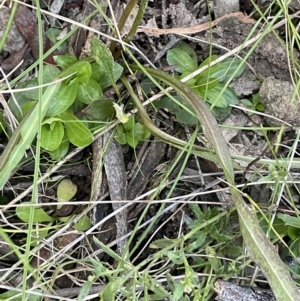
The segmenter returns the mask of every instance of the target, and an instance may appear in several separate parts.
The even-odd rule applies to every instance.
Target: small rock
[[[14,23],[13,23],[10,30],[4,45],[3,50],[8,51],[6,52],[12,53],[17,52],[23,48],[25,44],[25,39],[21,33],[19,31]],[[0,37],[2,37],[5,30],[11,13],[10,9],[5,7],[1,7],[0,10]]]
[[[300,127],[300,119],[299,115],[300,109],[300,101],[297,97],[293,102],[291,101],[293,96],[294,91],[294,87],[290,82],[278,80],[272,77],[267,77],[262,84],[259,93],[260,101],[265,107],[265,113],[272,116],[284,121],[296,127]],[[270,126],[280,126],[283,124],[278,120],[272,118],[266,117],[265,118],[266,123]]]

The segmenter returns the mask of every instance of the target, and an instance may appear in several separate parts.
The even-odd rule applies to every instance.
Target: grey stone
[[[290,82],[278,80],[272,77],[267,77],[262,84],[259,93],[260,98],[260,102],[265,106],[265,113],[271,116],[275,117],[288,123],[296,127],[300,127],[300,99],[296,96],[292,103],[294,91],[294,87]],[[265,119],[267,124],[270,126],[280,126],[283,124],[280,121],[272,118],[266,117]]]

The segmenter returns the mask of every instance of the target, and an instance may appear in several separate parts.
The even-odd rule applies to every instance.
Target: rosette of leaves
[[[252,110],[254,110],[260,112],[264,112],[265,108],[263,104],[260,101],[259,94],[257,93],[252,96],[252,101],[248,99],[241,99],[240,101],[247,107]],[[254,113],[252,112],[248,112],[248,115],[250,116]]]
[[[210,106],[212,111],[216,118],[223,119],[230,113],[231,109],[230,104],[238,104],[238,99],[234,91],[230,88],[227,85],[229,81],[241,75],[244,70],[244,65],[236,58],[228,58],[217,64],[210,67],[195,77],[185,83],[190,87]],[[177,47],[172,49],[167,52],[167,61],[170,66],[175,66],[174,70],[181,74],[176,76],[181,79],[189,75],[198,69],[208,65],[219,56],[214,55],[210,56],[199,65],[198,62],[196,53],[192,47],[185,42],[181,42]],[[159,102],[155,102],[154,104],[158,104],[158,107],[165,107],[175,114],[177,120],[183,123],[191,124],[198,121],[192,114],[187,115],[183,110],[188,111],[191,109],[183,102],[182,98],[176,98],[179,103],[170,104],[172,100],[168,101],[165,99]]]
[[[123,68],[111,59],[107,59],[108,51],[103,43],[99,42],[92,48],[94,57],[80,60],[73,56],[67,55],[62,55],[54,57],[58,67],[49,65],[45,66],[43,72],[43,83],[50,83],[58,77],[71,76],[62,83],[57,93],[54,97],[51,104],[48,109],[46,116],[42,122],[41,137],[41,144],[42,148],[49,152],[53,159],[58,160],[65,156],[68,151],[70,143],[78,147],[84,147],[90,144],[93,140],[93,136],[86,119],[90,119],[88,114],[81,119],[76,116],[76,112],[83,110],[87,106],[94,111],[95,107],[101,112],[100,117],[90,122],[106,121],[114,116],[113,101],[104,99],[103,91],[111,86],[116,86],[116,82],[122,74]],[[9,100],[10,108],[15,115],[20,120],[31,107],[36,104],[39,98],[38,93],[38,89],[32,89],[15,95],[16,102],[12,99]],[[37,78],[24,83],[22,87],[26,88],[38,86]],[[104,47],[107,51],[103,51]]]

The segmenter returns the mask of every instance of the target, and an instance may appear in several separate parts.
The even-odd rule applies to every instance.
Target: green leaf
[[[69,179],[64,179],[58,184],[57,189],[57,198],[58,202],[67,202],[71,200],[75,195],[77,192],[77,186]]]
[[[116,141],[122,145],[128,144],[127,143],[127,138],[125,130],[123,125],[121,124],[119,124],[116,129],[116,133],[114,137]]]
[[[113,106],[113,100],[109,99],[102,99],[104,100],[96,101],[92,102],[87,108],[83,110],[83,113],[88,117],[93,120],[104,121],[112,120],[115,115],[115,110]]]
[[[150,132],[141,124],[137,122],[138,123],[135,123],[133,132],[131,132],[134,137],[139,141],[144,141],[150,136]]]
[[[177,283],[175,283],[175,288],[171,301],[176,301],[180,300],[183,294],[185,289],[185,285],[181,282]]]
[[[168,251],[166,254],[167,257],[175,264],[182,264],[184,261],[182,252],[178,251]]]
[[[28,99],[26,100],[35,100],[37,101],[39,97],[38,87],[38,83],[37,79],[31,79],[26,82],[24,87],[20,86],[23,88],[28,89],[28,88],[37,87],[34,89],[25,90],[21,93]]]
[[[195,79],[197,78],[193,78],[185,82],[185,84],[192,88],[195,86],[197,80]],[[188,71],[185,72],[183,72],[180,76],[179,78],[180,80],[190,75],[192,73]]]
[[[165,239],[160,239],[153,241],[155,242],[150,243],[150,248],[155,249],[162,249],[167,247],[171,244],[175,242],[178,242],[178,244],[180,243],[180,239],[173,239],[163,238]]]
[[[67,136],[70,142],[76,146],[79,147],[84,147],[92,143],[93,137],[92,133],[89,130],[80,120],[75,117],[72,111],[68,110],[59,115],[59,116],[63,121],[64,119],[66,130]]]
[[[100,100],[103,98],[103,93],[101,87],[95,80],[91,79],[90,79],[88,83],[85,84],[85,83],[79,85],[77,97],[80,101],[86,104],[89,104],[93,102],[93,101]]]
[[[245,68],[244,64],[238,69],[239,66],[241,62],[239,59],[235,58],[228,58],[218,64],[217,63],[218,69],[211,73],[209,77],[217,78],[220,82],[228,82],[233,75],[233,79],[239,76],[243,73]]]
[[[91,79],[96,80],[94,81],[99,82],[101,78],[105,75],[105,70],[102,65],[100,65],[95,62],[91,63],[91,65],[92,70]]]
[[[54,221],[54,218],[50,217],[42,208],[38,208],[34,206],[33,209],[33,222],[35,223],[51,221]],[[28,223],[29,222],[30,212],[30,206],[18,206],[16,209],[16,213],[19,219],[20,219],[24,222]],[[21,204],[26,205],[24,204],[32,205],[32,203],[30,202],[24,202]]]
[[[197,124],[198,120],[196,116],[192,115],[188,110],[192,111],[191,107],[183,98],[178,96],[174,96],[175,99],[185,107],[185,109],[179,106],[178,104],[168,97],[164,97],[161,99],[152,103],[157,108],[164,108],[168,109],[171,113],[176,115],[176,121],[186,124]]]
[[[103,275],[103,273],[107,271],[106,267],[99,261],[91,257],[89,259],[93,265],[94,269],[93,268],[93,273],[97,278]]]
[[[253,104],[250,100],[246,99],[241,99],[241,101],[240,99],[241,103],[248,107],[252,107]]]
[[[170,49],[167,53],[167,61],[169,65],[176,65],[175,71],[182,73],[185,72],[192,72],[196,70],[197,69],[197,65],[194,61],[187,53],[182,50],[178,48]]]
[[[118,96],[119,96],[119,91],[114,79],[113,72],[113,64],[114,60],[112,55],[111,53],[104,43],[93,36],[91,43],[91,47],[92,53],[97,64],[101,65],[105,71],[105,72],[110,80],[112,85],[114,88]]]
[[[92,71],[92,69],[90,63],[85,61],[79,61],[71,65],[65,70],[60,74],[61,79],[63,77],[64,77],[74,74],[74,78],[75,76],[79,84],[80,83],[86,83],[89,81]]]
[[[90,281],[86,281],[81,287],[78,297],[78,301],[80,301],[87,300],[85,298],[89,293],[93,283]]]
[[[64,133],[64,136],[62,141],[58,148],[57,148],[53,151],[50,152],[50,156],[53,160],[58,161],[65,157],[65,156],[68,152],[69,148],[69,140],[67,138],[66,133]]]
[[[57,37],[61,34],[61,30],[57,28],[49,28],[46,32],[47,37],[49,38],[53,45],[55,45],[58,41]],[[61,53],[65,53],[67,51],[68,43],[69,42],[65,41],[57,47],[57,50]]]
[[[18,301],[22,301],[22,296],[16,297],[14,297],[16,295],[21,293],[17,291],[9,290],[11,291],[7,291],[1,294],[0,295],[0,301],[6,301],[10,299],[11,300]],[[11,299],[13,297],[15,298]]]
[[[57,78],[61,71],[55,66],[51,65],[45,65],[43,68],[43,83],[49,83],[53,81]]]
[[[128,145],[132,147],[132,148],[136,148],[136,146],[137,146],[139,142],[138,139],[136,139],[132,134],[131,136],[128,132],[126,135],[126,138]]]
[[[197,55],[193,47],[189,44],[183,41],[180,41],[176,47],[176,48],[180,49],[190,56],[196,65],[198,65],[198,60]]]
[[[79,231],[85,231],[89,229],[92,225],[90,220],[88,216],[84,216],[72,227],[75,229]]]
[[[218,70],[218,67],[220,63],[219,63],[215,65],[210,67],[204,71],[202,72],[196,77],[197,79],[201,77],[207,78],[208,76],[211,77],[211,74]],[[210,63],[218,58],[218,55],[211,55],[211,56],[207,58],[199,65],[199,69],[205,66],[210,64]]]
[[[104,90],[109,87],[113,86],[118,80],[121,76],[123,72],[123,67],[119,64],[115,62],[113,64],[113,82],[110,76],[106,73],[104,75],[101,79],[99,84],[100,84],[101,87],[103,91]]]
[[[67,55],[59,55],[57,56],[53,56],[53,57],[55,61],[62,69],[66,69],[77,62],[78,62],[78,60],[75,56]]]
[[[44,123],[41,128],[41,147],[49,151],[53,151],[58,148],[62,141],[64,134],[64,129],[61,121],[55,121],[51,122],[50,120],[48,121],[52,123],[49,123],[45,120]]]
[[[296,228],[300,228],[300,218],[296,217],[293,217],[286,214],[280,213],[276,215],[278,216],[277,217],[282,220],[285,224],[286,225],[288,225]]]
[[[60,89],[58,91],[54,96],[52,101],[49,106],[49,108],[47,112],[47,116],[56,116],[65,111],[73,104],[76,98],[77,93],[78,89],[78,84],[77,80],[74,80],[68,84],[67,82],[63,82],[61,85]]]
[[[288,229],[288,236],[293,240],[295,240],[300,238],[300,231],[299,227],[295,227],[289,226]]]
[[[265,110],[265,106],[261,103],[260,103],[256,105],[256,110],[260,112],[264,112]]]
[[[222,91],[224,87],[224,84],[220,83],[213,89],[205,91],[200,89],[196,90],[197,94],[203,99],[207,101],[215,106],[220,108],[224,108],[230,105],[231,104],[236,104],[238,103],[238,99],[236,95],[232,89],[227,87],[226,88],[222,93]]]
[[[219,83],[218,79],[211,77],[210,78],[206,77],[200,77],[197,81],[195,85],[195,89],[196,88],[204,91],[214,89]]]

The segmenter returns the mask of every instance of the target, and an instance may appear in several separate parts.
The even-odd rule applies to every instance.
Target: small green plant
[[[242,74],[244,70],[244,66],[239,67],[240,61],[235,58],[228,58],[217,64],[210,67],[206,70],[185,83],[194,90],[193,91],[212,107],[212,111],[216,118],[223,119],[230,113],[231,109],[230,105],[239,103],[237,97],[234,91],[230,88],[226,86],[226,83]],[[192,47],[185,42],[181,42],[177,47],[172,49],[167,52],[167,61],[170,66],[175,66],[175,71],[181,74],[176,76],[177,78],[182,79],[198,69],[208,65],[219,56],[213,55],[209,57],[198,66],[198,62],[196,53]],[[195,118],[190,119],[185,116],[181,117],[183,109],[178,107],[178,103],[171,105],[168,99],[165,98],[160,101],[155,103],[160,107],[164,107],[168,109],[176,115],[176,119],[185,123],[195,123],[197,119]],[[187,111],[191,109],[188,105],[182,101],[184,100],[181,97],[177,98],[180,106],[187,109]]]
[[[241,99],[240,101],[247,107],[252,110],[254,110],[260,112],[264,112],[265,108],[263,104],[260,101],[259,94],[257,93],[252,96],[252,100],[251,101],[248,99]],[[254,113],[252,112],[248,112],[248,115],[250,116]]]
[[[57,201],[58,199],[57,211],[61,210],[62,206],[59,202],[69,202],[75,195],[77,191],[77,185],[73,184],[71,180],[67,179],[63,179],[57,186]],[[52,217],[41,207],[34,208],[33,222],[35,223],[56,222],[54,221],[62,222],[66,222],[71,221],[73,215],[64,216]],[[22,204],[23,206],[18,206],[16,209],[16,213],[19,219],[26,223],[30,222],[29,221],[30,211],[30,203],[23,202]],[[76,224],[71,227],[79,231],[84,231],[90,228],[91,224],[90,220],[87,216],[83,216]],[[46,230],[42,228],[40,229],[39,238],[41,238],[41,234],[44,238],[47,234],[49,229],[48,226]],[[28,204],[28,206],[24,206],[24,205]]]
[[[94,38],[92,41],[92,57],[79,60],[75,56],[65,55],[54,56],[57,66],[48,65],[44,67],[44,74],[43,83],[50,83],[60,76],[60,78],[70,76],[67,80],[63,81],[59,89],[52,99],[42,123],[41,134],[41,145],[44,150],[48,151],[52,159],[58,160],[64,157],[68,151],[70,143],[78,147],[84,147],[88,145],[92,142],[93,138],[92,130],[95,125],[100,125],[114,118],[116,114],[115,104],[113,100],[104,98],[103,91],[109,87],[113,86],[118,96],[119,92],[115,82],[121,77],[123,69],[118,63],[114,62],[113,58],[110,52],[102,42]],[[14,94],[17,104],[12,97],[9,101],[10,109],[19,120],[36,104],[39,98],[37,89],[25,89],[35,87],[38,85],[37,79],[32,79],[22,84],[23,92]],[[145,139],[149,136],[141,124],[134,122],[134,128],[131,122],[126,126],[124,121],[124,125],[118,126],[118,136],[117,140],[124,144],[125,142],[134,147],[137,145],[138,141]],[[120,138],[121,128],[124,128],[125,139]]]
[[[144,141],[150,136],[150,132],[146,130],[146,128],[139,123],[135,121],[135,120],[134,116],[130,116],[126,122],[122,124],[122,123],[118,125],[116,130],[115,139],[121,144],[127,144],[134,148],[135,148],[140,141]]]

